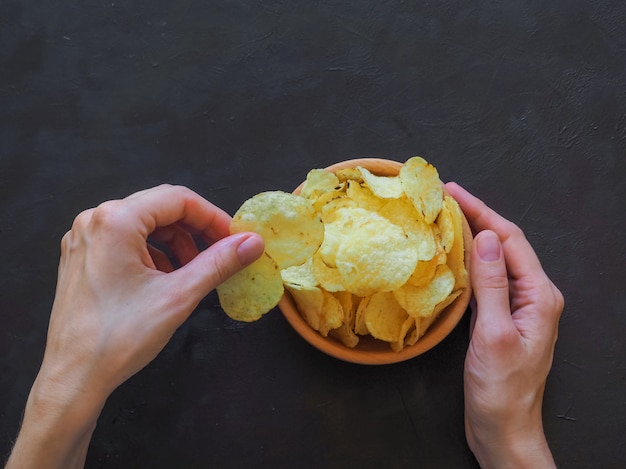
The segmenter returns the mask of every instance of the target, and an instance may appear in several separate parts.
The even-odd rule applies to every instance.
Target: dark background
[[[349,158],[372,156],[401,160],[420,154],[437,167],[443,180],[459,182],[525,230],[544,267],[567,298],[552,372],[545,392],[544,419],[548,441],[561,468],[626,467],[626,352],[623,339],[626,324],[624,282],[626,214],[626,7],[624,1],[351,1],[140,1],[26,2],[3,0],[0,8],[0,456],[7,456],[17,431],[25,401],[42,356],[55,283],[60,241],[77,213],[100,202],[164,182],[187,185],[231,213],[250,195],[265,190],[291,190],[303,180],[308,170]],[[326,356],[304,343],[276,310],[252,325],[232,322],[221,312],[214,292],[205,299],[156,360],[113,393],[100,418],[88,456],[87,467],[476,467],[463,432],[462,369],[468,341],[468,316],[438,348],[405,363],[379,367],[346,364]]]

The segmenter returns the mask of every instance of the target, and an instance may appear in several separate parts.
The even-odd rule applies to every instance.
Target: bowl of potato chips
[[[233,217],[231,232],[254,231],[262,235],[266,243],[266,253],[256,262],[217,288],[220,302],[228,316],[241,321],[254,321],[277,305],[297,333],[314,347],[331,356],[349,362],[363,364],[386,364],[400,362],[424,353],[445,338],[457,324],[466,310],[471,296],[468,271],[472,238],[470,229],[457,203],[444,189],[436,169],[422,158],[414,157],[404,162],[371,158],[344,161],[323,169],[312,169],[305,180],[292,194],[278,191],[261,192],[244,203]]]

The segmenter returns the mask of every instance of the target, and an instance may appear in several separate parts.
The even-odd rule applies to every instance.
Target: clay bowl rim
[[[354,348],[350,348],[344,345],[339,341],[331,337],[324,337],[308,325],[299,312],[290,294],[286,291],[278,305],[283,315],[295,331],[308,343],[322,352],[337,359],[351,363],[367,365],[378,365],[398,363],[418,356],[433,348],[448,336],[457,325],[465,313],[469,304],[472,292],[468,277],[468,285],[459,297],[451,304],[443,310],[424,335],[414,345],[406,347],[399,352],[394,352],[386,342],[375,339],[370,336],[359,336],[359,344]],[[360,158],[342,161],[324,168],[329,171],[358,166],[362,166],[378,175],[392,176],[397,174],[403,163],[393,160],[377,158]],[[468,222],[463,215],[463,224],[465,263],[468,273],[470,266],[470,252],[473,239]],[[302,188],[303,182],[292,192],[298,194]]]

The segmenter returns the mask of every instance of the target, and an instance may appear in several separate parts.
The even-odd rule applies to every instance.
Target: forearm
[[[72,396],[67,394],[60,399],[51,393],[52,389],[42,389],[41,384],[36,381],[29,396],[19,434],[5,469],[47,468],[80,468],[84,466],[88,448],[96,423],[104,402],[98,399],[91,399],[87,396]]]

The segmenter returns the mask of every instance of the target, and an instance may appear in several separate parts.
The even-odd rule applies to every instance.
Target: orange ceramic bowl
[[[290,294],[286,292],[278,305],[284,316],[297,333],[310,344],[319,350],[331,356],[344,361],[358,364],[377,365],[396,363],[413,358],[429,350],[443,340],[456,326],[466,311],[471,297],[471,286],[468,286],[461,295],[444,310],[423,336],[414,345],[406,347],[399,352],[394,352],[388,343],[369,336],[361,336],[358,345],[354,348],[347,347],[338,340],[331,337],[324,337],[308,325],[299,312]],[[403,164],[396,161],[373,158],[365,158],[344,161],[327,167],[328,171],[335,171],[343,168],[361,166],[380,176],[396,176]],[[465,251],[465,264],[469,273],[470,252],[472,241],[472,235],[467,220],[463,217],[463,227]],[[302,187],[302,184],[293,191],[298,194]]]

